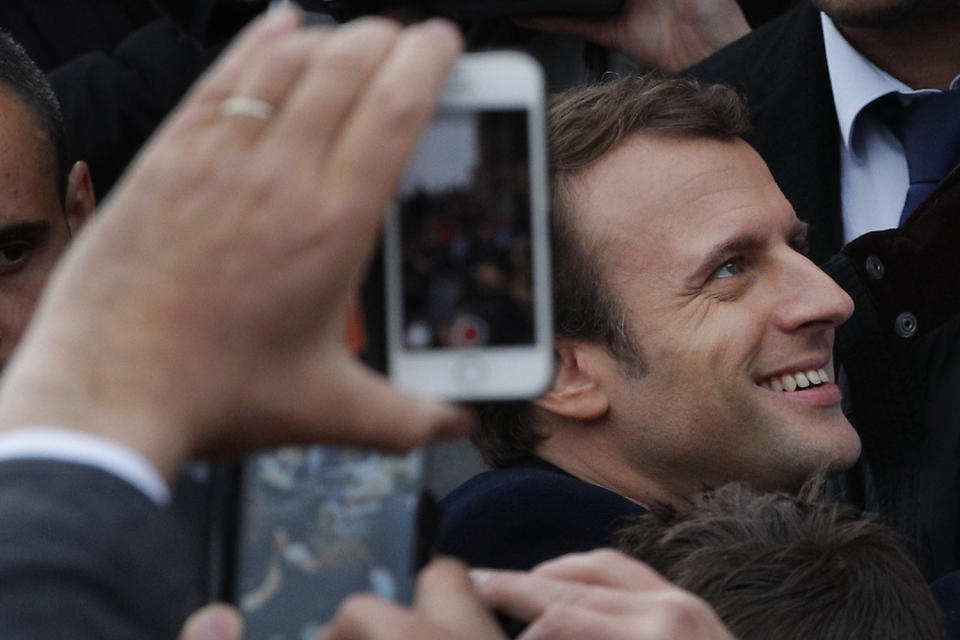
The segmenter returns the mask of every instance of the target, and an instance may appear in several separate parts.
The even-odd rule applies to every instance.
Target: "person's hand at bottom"
[[[342,604],[334,620],[321,635],[320,640],[506,640],[494,618],[477,597],[465,567],[459,562],[448,559],[440,559],[431,563],[418,577],[414,604],[411,609],[364,594],[353,596]]]
[[[433,562],[421,573],[417,581],[415,601],[410,609],[368,594],[358,594],[347,599],[340,607],[335,618],[319,636],[319,640],[505,640],[495,620],[476,596],[466,568],[458,562],[444,559]],[[205,606],[193,614],[184,625],[178,640],[243,640],[243,621],[235,607],[219,603]]]
[[[320,635],[318,640],[506,640],[491,611],[499,611],[529,623],[519,640],[576,640],[598,638],[606,640],[735,640],[714,612],[702,599],[673,585],[645,565],[611,549],[581,554],[570,554],[541,565],[529,572],[473,569],[469,576],[463,564],[446,558],[432,562],[419,576],[414,605],[410,609],[368,594],[354,595],[343,603],[329,626]],[[236,610],[224,605],[212,605],[199,610],[187,622],[179,640],[243,640],[242,623]]]
[[[734,640],[711,607],[700,598],[672,584],[644,564],[613,550],[600,550],[582,554],[572,554],[544,563],[530,572],[475,570],[471,572],[479,597],[488,607],[529,623],[519,640],[577,640],[591,638],[610,640],[667,640],[678,638],[689,640]]]

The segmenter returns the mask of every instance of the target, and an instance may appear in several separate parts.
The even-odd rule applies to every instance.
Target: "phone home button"
[[[465,357],[454,362],[453,373],[454,380],[459,386],[464,387],[474,385],[481,383],[486,379],[487,373],[486,363],[481,358],[475,357]]]

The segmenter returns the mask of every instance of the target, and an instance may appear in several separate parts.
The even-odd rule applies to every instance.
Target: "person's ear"
[[[609,400],[598,382],[596,374],[599,370],[599,363],[597,359],[603,355],[603,349],[599,346],[575,340],[558,338],[555,346],[556,358],[556,375],[551,389],[541,397],[534,400],[534,404],[542,409],[567,418],[586,421],[598,419],[609,410]]]
[[[96,200],[90,172],[86,162],[78,161],[72,167],[68,177],[65,204],[65,210],[66,218],[71,234],[75,234],[86,221],[95,209]]]

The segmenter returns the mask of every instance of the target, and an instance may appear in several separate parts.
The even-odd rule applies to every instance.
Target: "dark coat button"
[[[898,315],[895,321],[895,326],[897,334],[904,338],[910,338],[918,331],[918,322],[916,317],[913,313],[905,312]]]
[[[884,277],[885,269],[883,262],[876,256],[869,256],[866,260],[866,270],[870,277],[876,280],[880,280]]]

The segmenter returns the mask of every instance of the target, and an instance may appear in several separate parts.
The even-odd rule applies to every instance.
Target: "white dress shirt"
[[[140,490],[162,507],[170,503],[170,491],[158,470],[145,458],[136,451],[109,439],[66,428],[38,426],[20,428],[3,433],[0,437],[0,461],[20,459],[39,459],[84,464],[98,468],[121,478]]]
[[[898,225],[909,183],[907,164],[901,144],[883,121],[869,111],[862,113],[863,109],[874,100],[892,92],[899,94],[906,105],[914,96],[938,91],[934,89],[913,89],[885,72],[861,55],[842,35],[829,17],[821,12],[826,58],[840,130],[841,144],[841,197],[845,243],[870,231],[893,228]],[[951,82],[951,88],[960,87],[960,74]]]

